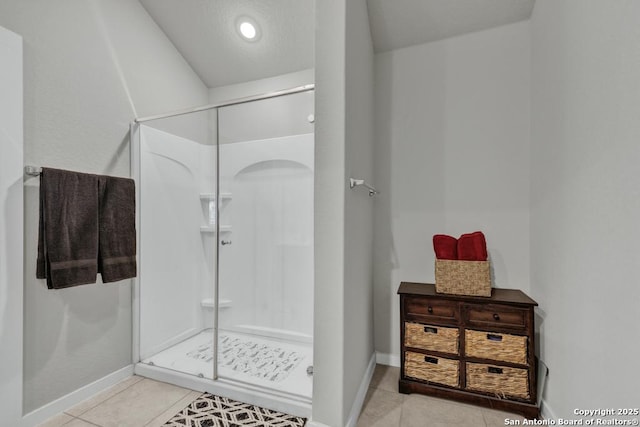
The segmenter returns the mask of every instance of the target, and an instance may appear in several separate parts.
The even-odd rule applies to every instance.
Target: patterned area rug
[[[263,427],[304,427],[306,419],[259,407],[206,393],[195,400],[188,406],[169,420],[164,426],[177,427],[238,427],[242,426]]]
[[[236,371],[266,380],[276,382],[284,380],[305,357],[300,353],[264,343],[260,343],[245,339],[235,338],[222,334],[219,338],[221,350],[219,354],[219,364],[230,368]],[[202,345],[188,353],[187,356],[210,363],[213,359],[213,345],[212,341]]]

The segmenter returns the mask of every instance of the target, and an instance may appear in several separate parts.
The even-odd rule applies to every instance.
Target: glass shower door
[[[163,119],[139,125],[139,207],[140,257],[138,281],[139,297],[139,351],[142,364],[205,378],[213,378],[213,348],[215,264],[217,245],[215,226],[216,141],[210,125],[215,113],[206,111],[173,118]]]
[[[222,108],[218,112],[220,202],[219,207],[220,234],[218,239],[219,251],[218,374],[220,378],[230,379],[302,397],[311,397],[312,376],[308,372],[312,364],[313,302],[313,221],[314,145],[313,126],[307,118],[313,111],[313,93],[302,93]]]

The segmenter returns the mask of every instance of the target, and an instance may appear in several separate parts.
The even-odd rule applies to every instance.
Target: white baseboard
[[[376,362],[379,364],[396,367],[400,367],[400,355],[386,353],[376,352]]]
[[[33,411],[23,416],[22,421],[22,427],[32,427],[44,422],[48,419],[65,411],[83,401],[133,375],[134,369],[133,365],[129,365],[68,394]]]
[[[377,356],[375,352],[371,356],[370,360],[364,374],[357,392],[349,414],[349,418],[347,420],[346,427],[355,427],[363,406],[365,397],[375,370]],[[309,427],[331,427],[320,422],[310,419],[305,426]]]
[[[555,414],[555,413],[545,400],[543,400],[545,399],[541,400],[541,417],[546,420],[556,420],[558,419]]]
[[[374,351],[371,357],[368,365],[361,382],[349,415],[347,422],[346,427],[355,427],[363,406],[366,394],[375,369],[377,357]]]
[[[549,370],[545,363],[541,360],[539,360],[538,363],[537,382],[538,390],[538,394],[537,398],[539,403],[541,417],[546,420],[557,420],[556,413],[543,398],[544,390],[546,387],[547,379],[548,381]]]

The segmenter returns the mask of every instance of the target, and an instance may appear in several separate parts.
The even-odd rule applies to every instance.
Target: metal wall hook
[[[353,189],[357,186],[362,186],[368,189],[369,191],[369,196],[371,197],[375,195],[380,194],[380,192],[373,187],[369,185],[362,179],[358,179],[350,178],[350,188]]]

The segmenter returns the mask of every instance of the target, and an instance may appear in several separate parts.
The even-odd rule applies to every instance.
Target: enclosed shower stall
[[[303,415],[309,415],[313,373],[313,194],[314,174],[313,85],[292,89],[140,120],[132,126],[132,166],[138,186],[139,275],[136,284],[134,347],[137,372],[143,375]]]

